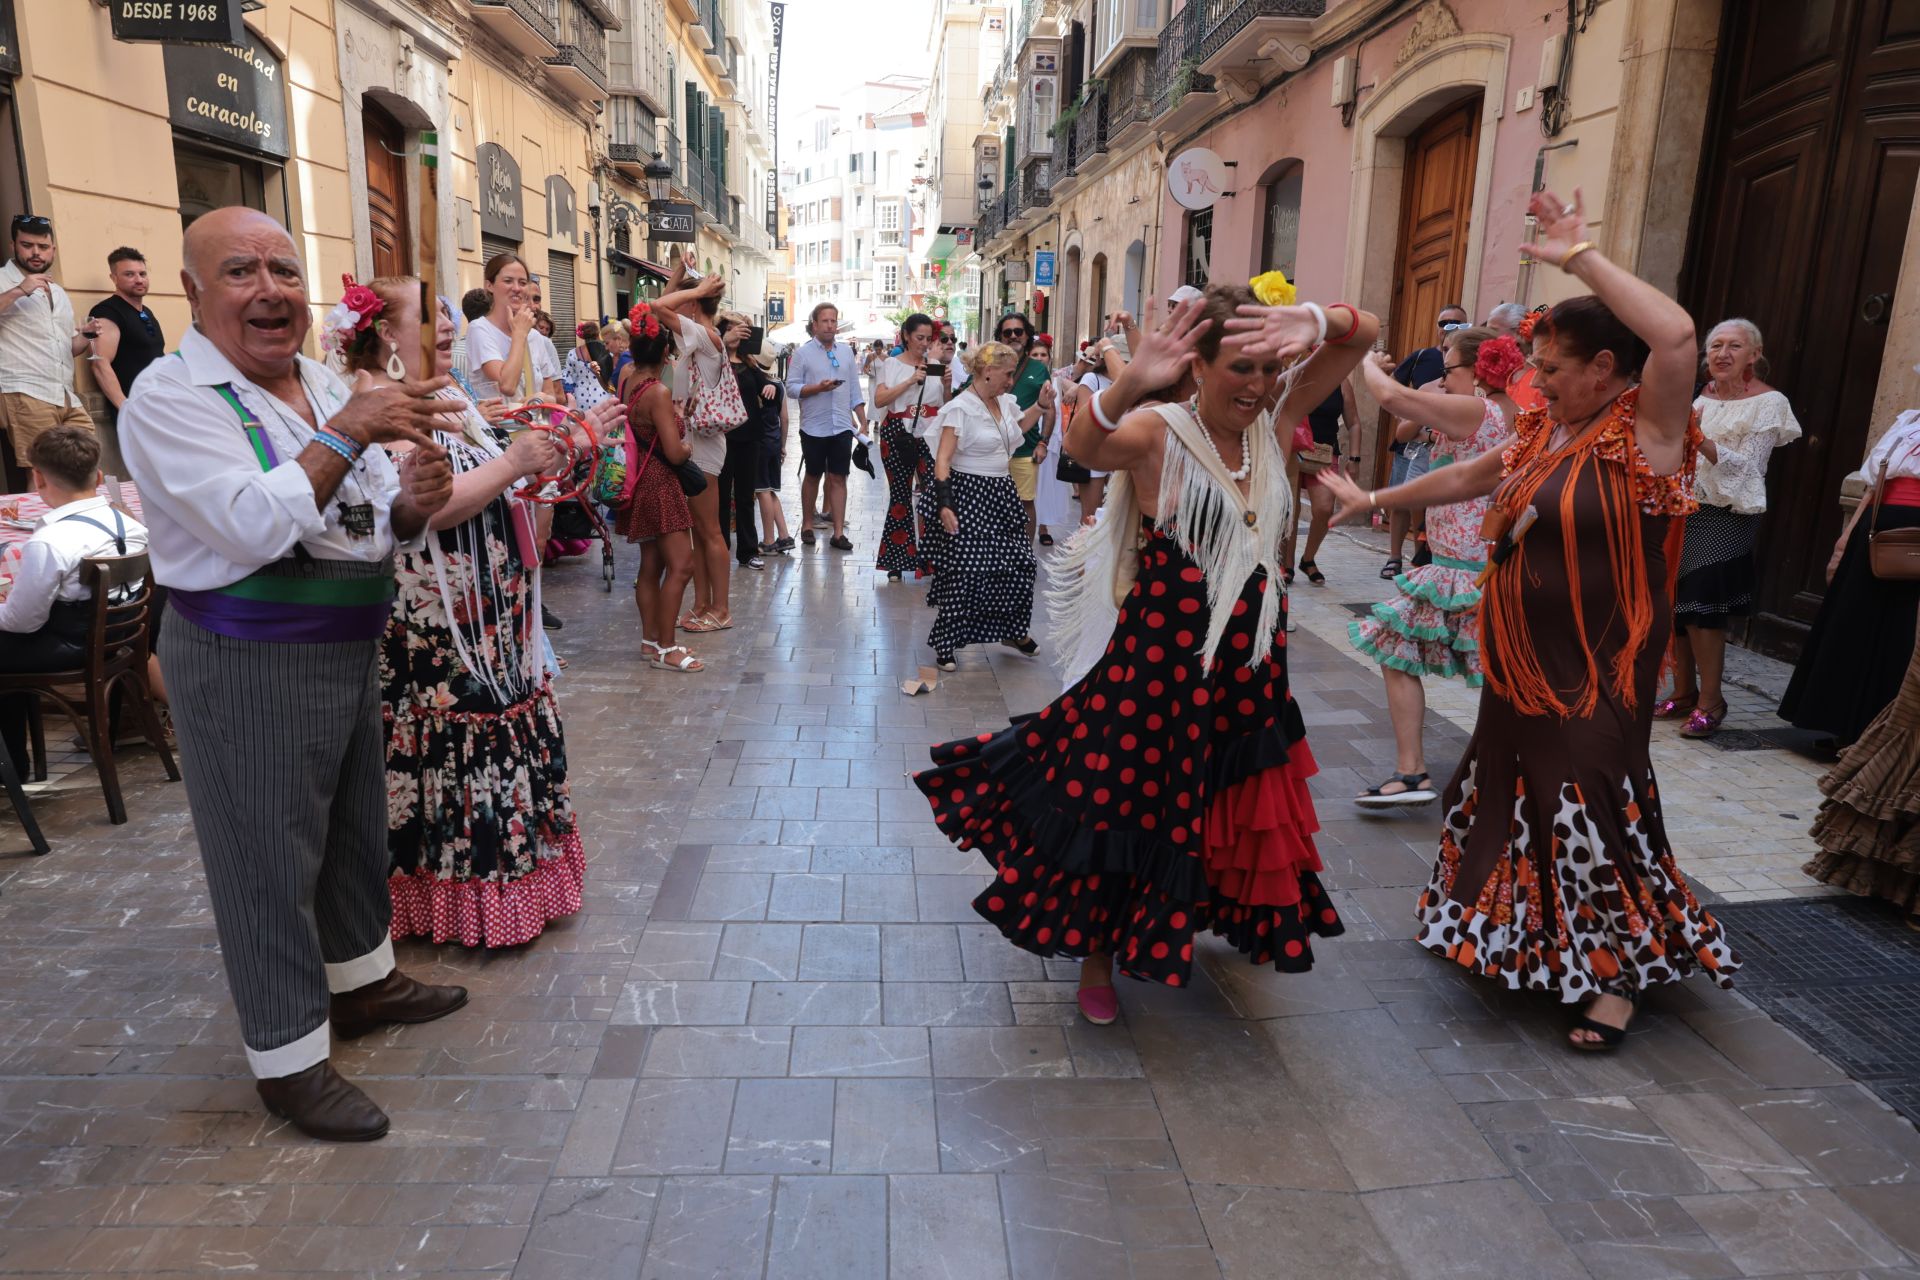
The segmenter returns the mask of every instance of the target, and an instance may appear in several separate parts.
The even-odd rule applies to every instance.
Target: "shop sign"
[[[696,211],[693,203],[676,201],[653,201],[649,207],[648,222],[651,240],[659,242],[695,243],[696,238]]]
[[[248,150],[284,159],[291,155],[283,65],[253,34],[244,32],[239,43],[215,46],[167,46],[163,55],[167,84],[170,118],[174,128]]]
[[[476,149],[476,160],[479,173],[480,214],[483,234],[516,243],[523,239],[522,190],[520,167],[510,153],[496,143],[482,143]]]
[[[181,44],[241,45],[245,38],[242,16],[242,0],[108,0],[112,35],[120,41]]]
[[[0,0],[0,74],[19,75],[22,69],[19,51],[17,28],[14,10],[14,0]]]
[[[767,298],[767,315],[769,322],[783,322],[786,318],[786,300],[784,296],[774,295]]]
[[[556,175],[549,178],[546,183],[549,237],[571,245],[578,244],[576,201],[573,189],[564,177]]]
[[[1168,194],[1185,209],[1196,211],[1212,208],[1224,194],[1228,194],[1229,179],[1226,165],[1218,155],[1207,148],[1195,147],[1182,152],[1167,166]]]
[[[1036,286],[1052,287],[1054,283],[1056,257],[1054,251],[1037,251],[1035,257],[1033,282]]]

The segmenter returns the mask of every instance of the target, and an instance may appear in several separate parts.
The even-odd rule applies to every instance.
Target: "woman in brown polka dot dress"
[[[1275,432],[1336,389],[1369,347],[1378,323],[1350,307],[1258,307],[1247,289],[1216,286],[1181,307],[1141,343],[1119,381],[1082,405],[1068,443],[1074,458],[1116,474],[1103,527],[1123,536],[1112,586],[1086,570],[1096,539],[1063,557],[1055,579],[1076,584],[1055,608],[1055,641],[1072,653],[1077,627],[1111,626],[1106,653],[1083,679],[1049,706],[1002,731],[935,747],[932,768],[916,777],[944,833],[987,856],[999,877],[973,904],[1015,944],[1038,955],[1083,958],[1079,1008],[1091,1022],[1106,1023],[1118,1015],[1111,971],[1179,987],[1189,982],[1195,931],[1212,930],[1258,963],[1301,972],[1312,966],[1311,939],[1343,929],[1320,881],[1307,779],[1316,771],[1299,711],[1288,692],[1278,546],[1291,515],[1285,465],[1292,432]],[[1191,364],[1202,387],[1192,402],[1127,413],[1153,390],[1176,383]],[[1283,380],[1283,363],[1325,337],[1327,343]]]
[[[1335,479],[1342,520],[1378,507],[1411,511],[1491,494],[1489,570],[1480,607],[1485,689],[1473,737],[1445,797],[1446,813],[1433,878],[1418,902],[1418,940],[1432,951],[1509,988],[1546,991],[1584,1007],[1569,1037],[1570,1047],[1587,1052],[1617,1048],[1641,992],[1701,972],[1725,986],[1740,962],[1679,871],[1665,831],[1648,749],[1658,673],[1670,634],[1678,534],[1693,504],[1692,476],[1699,435],[1692,404],[1697,352],[1692,321],[1674,301],[1605,258],[1587,239],[1580,207],[1541,191],[1531,202],[1542,238],[1528,247],[1538,259],[1559,265],[1594,291],[1558,304],[1535,328],[1534,362],[1546,407],[1519,415],[1512,445],[1374,495]]]

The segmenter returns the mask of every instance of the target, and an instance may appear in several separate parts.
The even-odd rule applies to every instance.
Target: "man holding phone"
[[[823,474],[832,534],[828,545],[849,552],[854,546],[845,533],[847,477],[850,472],[856,415],[863,430],[866,426],[864,401],[856,396],[859,368],[853,347],[837,340],[838,312],[834,304],[822,302],[813,307],[809,320],[810,339],[793,353],[787,373],[787,392],[800,406],[800,430],[805,471],[802,488],[802,511],[812,513]],[[802,543],[812,546],[816,538],[811,527],[802,532]]]

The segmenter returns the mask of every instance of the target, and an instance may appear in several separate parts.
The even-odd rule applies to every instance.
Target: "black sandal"
[[[1295,579],[1295,569],[1291,566],[1284,566],[1282,573],[1283,584],[1288,586],[1292,585]]]
[[[1049,547],[1055,545],[1055,541],[1050,532],[1043,531],[1038,536],[1039,545]]]
[[[1302,559],[1299,563],[1300,570],[1305,573],[1309,582],[1316,586],[1324,586],[1326,582],[1326,576],[1319,571],[1315,560],[1310,559]]]
[[[1627,1026],[1615,1027],[1594,1021],[1583,1014],[1576,1019],[1572,1031],[1589,1031],[1599,1037],[1598,1041],[1576,1040],[1570,1035],[1567,1042],[1569,1047],[1577,1052],[1596,1053],[1606,1053],[1614,1051],[1623,1043],[1639,1006],[1639,992],[1621,997],[1627,1000],[1632,1009]]]
[[[1383,566],[1379,575],[1383,580],[1392,580],[1398,577],[1403,571],[1403,562],[1399,557],[1389,559]]]
[[[1022,637],[1018,639],[1003,642],[1006,646],[1014,649],[1024,655],[1030,657],[1037,653],[1039,646],[1031,637]]]
[[[1396,774],[1357,796],[1354,802],[1364,808],[1386,808],[1428,804],[1438,798],[1438,793],[1434,790],[1430,773],[1417,774]],[[1397,781],[1405,788],[1400,792],[1387,792],[1384,788]]]

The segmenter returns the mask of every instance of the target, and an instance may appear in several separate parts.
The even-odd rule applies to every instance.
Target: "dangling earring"
[[[390,339],[389,343],[390,355],[386,366],[386,370],[390,378],[397,382],[404,381],[406,377],[406,371],[399,357],[397,343]]]
[[[1754,379],[1754,367],[1750,363],[1746,368],[1743,374],[1743,385],[1750,385]]]

